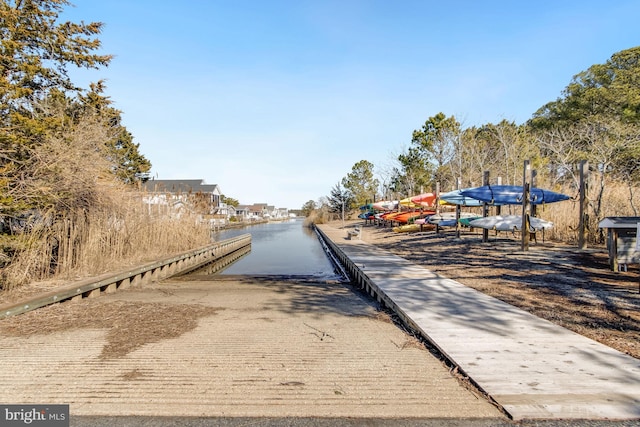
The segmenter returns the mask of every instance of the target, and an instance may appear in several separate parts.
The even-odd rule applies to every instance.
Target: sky
[[[89,82],[105,80],[109,96],[143,155],[151,161],[154,179],[203,179],[207,184],[218,184],[223,194],[244,204],[265,203],[281,208],[300,209],[305,202],[325,197],[362,159],[371,162],[378,178],[383,182],[398,155],[409,147],[412,133],[438,112],[457,117],[463,128],[506,120],[524,124],[543,105],[558,98],[574,76],[593,65],[605,63],[614,53],[640,45],[640,3],[636,0],[540,0],[536,1],[500,0],[418,1],[406,0],[194,0],[183,2],[156,0],[73,0],[60,17],[64,21],[104,22],[99,53],[115,55],[109,66],[98,70],[70,70],[73,81],[87,88]]]

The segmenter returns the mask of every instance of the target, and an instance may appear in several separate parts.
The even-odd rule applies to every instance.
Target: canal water
[[[266,275],[309,276],[325,279],[333,279],[338,277],[333,266],[315,232],[304,226],[302,218],[288,221],[264,223],[236,229],[222,230],[214,233],[214,240],[219,241],[245,234],[251,234],[251,252],[217,274],[226,275]]]

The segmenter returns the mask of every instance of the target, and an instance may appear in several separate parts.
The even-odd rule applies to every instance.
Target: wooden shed
[[[619,271],[620,267],[629,264],[640,264],[640,242],[638,238],[640,227],[640,217],[608,217],[599,222],[599,228],[603,228],[607,230],[607,246],[609,257],[609,263],[612,270]]]

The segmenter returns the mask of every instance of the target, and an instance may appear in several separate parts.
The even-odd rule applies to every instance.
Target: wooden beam
[[[483,184],[484,186],[489,185],[489,178],[490,174],[489,171],[484,171],[483,176]],[[483,217],[487,217],[489,212],[489,206],[486,202],[484,203],[483,204]],[[483,229],[483,237],[482,241],[486,243],[489,239],[488,240],[489,230],[487,229]]]
[[[530,163],[529,159],[524,161],[523,176],[523,183],[522,206],[522,223],[521,234],[522,236],[521,251],[529,251],[529,242],[530,238],[529,229],[530,222],[529,219],[529,197],[530,193],[531,171]]]
[[[587,215],[586,211],[587,205],[587,200],[588,184],[587,186],[589,172],[588,161],[581,161],[579,165],[579,176],[580,180],[579,197],[579,213],[578,236],[578,245],[579,249],[587,249]]]

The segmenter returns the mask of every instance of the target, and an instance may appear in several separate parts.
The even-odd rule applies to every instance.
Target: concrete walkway
[[[458,419],[486,420],[481,426],[501,424],[507,418],[482,396],[464,387],[420,342],[400,329],[366,297],[341,283],[248,277],[190,275],[157,283],[145,284],[95,298],[60,304],[0,321],[0,401],[6,403],[70,404],[71,418],[103,416],[143,417],[144,425],[191,425],[187,417],[200,417],[208,421],[196,425],[218,425],[217,418],[242,417],[326,417],[350,419],[449,419],[454,426]],[[176,328],[171,311],[186,307],[193,310],[209,307],[214,313],[194,320],[193,329],[155,339],[164,329]],[[54,324],[59,331],[42,334],[10,334],[9,322],[18,321],[22,324],[36,320]],[[134,340],[138,334],[146,339],[126,353],[103,358],[103,352],[123,339]],[[114,328],[129,318],[149,326],[149,334],[132,327]],[[87,310],[110,322],[76,321]],[[175,424],[154,422],[155,417],[181,417]],[[146,315],[158,320],[156,324],[148,322]],[[256,425],[258,421],[248,421],[243,425]],[[89,419],[81,425],[94,425]]]
[[[640,419],[640,360],[634,358],[446,278],[438,276],[428,270],[366,243],[366,228],[362,240],[348,240],[346,231],[321,224],[320,229],[357,268],[373,290],[424,336],[486,392],[516,420],[529,419]]]

